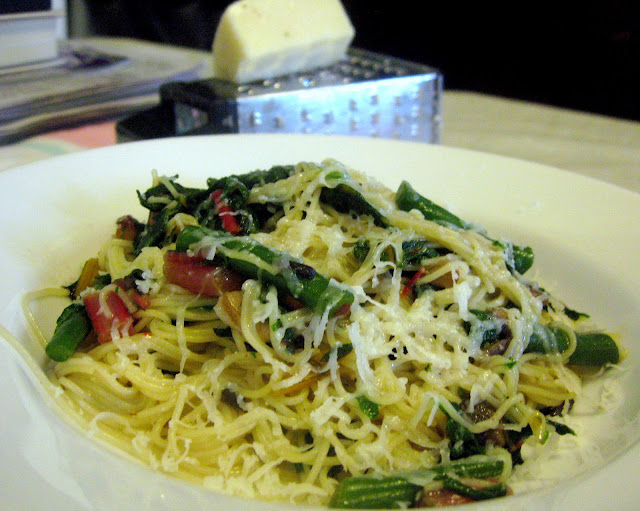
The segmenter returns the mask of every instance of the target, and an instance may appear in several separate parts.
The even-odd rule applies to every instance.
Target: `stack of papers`
[[[169,81],[190,80],[210,76],[211,54],[204,52],[127,39],[91,38],[64,41],[59,53],[59,58],[54,65],[27,67],[17,70],[0,71],[0,144],[4,144],[48,130],[70,126],[89,121],[113,118],[146,108],[157,103],[159,99],[158,91],[161,85]]]

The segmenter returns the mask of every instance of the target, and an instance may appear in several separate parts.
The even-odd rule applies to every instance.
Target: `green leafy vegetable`
[[[372,217],[375,224],[381,227],[388,227],[388,222],[383,214],[379,209],[366,199],[359,184],[349,176],[346,170],[337,168],[326,175],[327,186],[322,188],[320,198],[321,201],[332,206],[335,210],[345,213],[353,213],[359,215],[367,215]]]

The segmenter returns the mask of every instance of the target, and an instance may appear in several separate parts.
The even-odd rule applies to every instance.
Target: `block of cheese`
[[[332,64],[340,60],[345,54],[354,37],[355,31],[340,0],[239,0],[229,5],[224,12],[215,33],[213,44],[214,77],[238,83],[244,83],[267,79],[295,72],[311,70]]]

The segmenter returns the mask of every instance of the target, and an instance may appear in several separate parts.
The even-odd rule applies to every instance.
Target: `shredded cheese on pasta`
[[[540,297],[532,293],[529,283],[508,269],[508,254],[477,231],[450,228],[395,208],[391,191],[351,169],[348,174],[361,186],[364,196],[383,211],[391,226],[379,227],[369,217],[340,213],[319,200],[329,172],[346,168],[331,160],[320,164],[300,163],[293,177],[252,189],[252,202],[282,201],[283,213],[271,231],[251,235],[259,242],[296,258],[353,292],[355,300],[346,316],[313,315],[308,309],[285,311],[279,306],[277,292],[255,279],[244,282],[238,322],[231,321],[214,297],[199,296],[166,281],[163,272],[163,254],[173,246],[145,248],[134,258],[130,241],[109,239],[98,255],[101,269],[117,280],[137,269],[144,273],[141,284],[151,297],[151,307],[135,312],[135,328],[130,336],[117,332],[112,343],[91,346],[53,367],[51,377],[91,431],[156,469],[216,490],[245,496],[307,504],[326,504],[336,485],[335,469],[353,475],[368,473],[386,474],[433,465],[447,460],[449,446],[444,430],[447,414],[474,433],[530,427],[536,432],[545,427],[539,407],[561,405],[579,394],[582,382],[563,362],[563,358],[523,353],[535,325],[547,322]],[[419,285],[451,280],[448,285],[434,285],[415,299],[402,293],[407,281],[398,262],[386,256],[390,250],[399,255],[403,242],[424,237],[447,252],[426,263]],[[513,336],[502,354],[490,355],[483,350],[481,337],[468,334],[471,310],[507,310],[503,321]],[[284,340],[285,329],[294,328],[304,339],[296,352],[287,349]],[[362,262],[353,257],[354,246],[359,239],[369,240],[371,249]],[[474,422],[468,417],[481,402],[489,404],[493,413]],[[175,232],[198,221],[184,214],[170,224]],[[378,406],[377,415],[369,417],[358,402],[362,396]],[[172,201],[181,196],[168,179],[158,178],[172,191]],[[349,354],[338,356],[340,347],[351,346]],[[209,243],[209,258],[215,257],[215,243]],[[258,262],[273,273],[278,268]],[[220,333],[231,326],[231,335]]]

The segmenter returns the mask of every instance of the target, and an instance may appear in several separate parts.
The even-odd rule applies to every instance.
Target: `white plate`
[[[94,443],[52,410],[40,369],[43,359],[41,348],[29,343],[19,308],[19,298],[25,291],[72,282],[84,260],[93,254],[112,231],[116,217],[130,212],[144,218],[134,190],[148,188],[154,167],[161,174],[179,174],[183,184],[203,187],[206,177],[253,170],[276,164],[333,157],[372,175],[393,189],[405,178],[428,197],[450,208],[461,217],[483,224],[491,234],[535,247],[537,279],[567,300],[574,308],[591,312],[594,319],[607,330],[618,333],[630,352],[618,381],[623,387],[624,405],[610,424],[604,412],[597,424],[602,461],[568,481],[489,504],[494,509],[639,509],[640,495],[637,490],[640,432],[622,427],[640,416],[640,392],[631,383],[640,381],[640,265],[636,262],[640,251],[640,196],[599,181],[535,164],[479,153],[414,143],[352,137],[255,135],[184,138],[127,144],[60,157],[3,172],[0,177],[0,321],[18,340],[17,353],[14,340],[0,343],[0,508],[13,510],[42,509],[106,510],[121,509],[153,510],[246,509],[274,510],[288,507],[216,495],[153,472]]]

